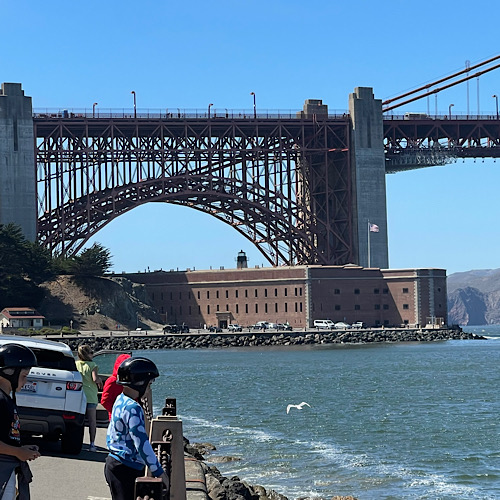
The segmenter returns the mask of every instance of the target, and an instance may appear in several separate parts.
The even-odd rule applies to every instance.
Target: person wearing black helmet
[[[117,384],[123,385],[123,391],[117,398],[113,406],[107,433],[107,447],[109,451],[104,470],[105,477],[111,492],[112,500],[134,500],[135,479],[144,475],[145,466],[149,468],[154,477],[161,477],[167,489],[169,488],[169,481],[154,452],[145,429],[145,422],[144,411],[137,401],[143,396],[153,380],[159,376],[158,370],[155,364],[149,359],[140,357],[133,357],[126,360],[119,366],[117,376]]]
[[[15,398],[15,392],[21,389],[25,384],[30,368],[37,365],[36,356],[28,347],[12,343],[0,346],[0,499],[5,500],[14,500],[16,496],[16,470],[18,474],[18,487],[20,500],[29,498],[29,484],[32,475],[26,462],[40,457],[37,446],[22,446],[20,436],[20,423]]]

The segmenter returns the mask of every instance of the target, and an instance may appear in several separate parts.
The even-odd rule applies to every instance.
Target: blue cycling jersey
[[[145,430],[145,426],[144,413],[142,408],[136,401],[122,393],[117,398],[113,406],[111,419],[107,431],[107,447],[110,452],[110,455],[125,465],[137,470],[141,469],[145,466],[149,467],[154,477],[160,477],[164,472],[153,450]]]

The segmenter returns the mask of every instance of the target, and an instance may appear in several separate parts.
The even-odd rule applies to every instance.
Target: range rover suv
[[[25,385],[16,394],[16,398],[23,434],[40,435],[48,439],[61,439],[61,448],[63,453],[72,454],[80,453],[83,440],[86,399],[83,391],[82,378],[76,368],[75,359],[70,348],[63,343],[18,336],[0,335],[0,345],[15,343],[29,347],[36,355],[38,362],[38,366],[31,369]]]

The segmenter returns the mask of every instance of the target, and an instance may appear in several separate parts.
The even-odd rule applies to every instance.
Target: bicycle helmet
[[[141,398],[144,394],[149,382],[159,376],[158,370],[155,364],[147,358],[138,357],[136,358],[128,358],[119,366],[117,376],[117,384],[127,386],[139,392]]]
[[[14,394],[18,386],[19,376],[22,369],[28,369],[37,365],[37,361],[36,356],[32,350],[25,346],[18,344],[12,343],[10,344],[5,344],[0,347],[0,375],[11,383],[12,391]]]

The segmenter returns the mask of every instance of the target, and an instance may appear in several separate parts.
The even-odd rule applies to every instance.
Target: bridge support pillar
[[[34,135],[31,97],[25,96],[20,83],[2,83],[0,90],[0,224],[14,223],[20,226],[26,239],[34,242],[37,232],[36,183]]]
[[[383,120],[381,100],[375,99],[371,88],[357,87],[349,97],[349,110],[352,122],[351,139],[351,157],[353,177],[353,212],[354,252],[358,259],[357,264],[367,267],[389,268],[388,251],[385,170],[385,158],[383,144]],[[377,232],[369,232],[369,222],[379,227]]]

